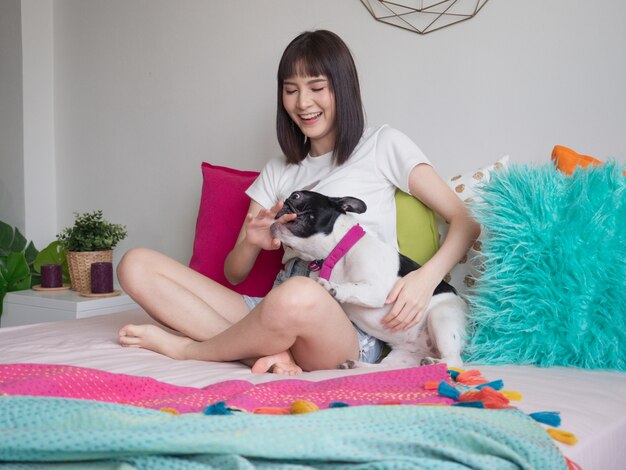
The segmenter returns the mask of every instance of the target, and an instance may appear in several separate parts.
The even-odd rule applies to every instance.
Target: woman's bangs
[[[293,76],[306,77],[328,76],[328,73],[321,59],[311,54],[304,51],[297,54],[293,54],[293,57],[287,57],[279,71],[279,80],[281,82]]]

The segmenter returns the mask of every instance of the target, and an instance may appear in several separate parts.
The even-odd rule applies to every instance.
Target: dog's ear
[[[343,197],[339,198],[330,198],[340,209],[343,212],[351,212],[359,214],[365,212],[367,208],[366,204],[361,200],[357,198],[353,197]]]

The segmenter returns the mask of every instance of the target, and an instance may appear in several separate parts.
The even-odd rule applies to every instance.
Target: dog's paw
[[[437,364],[443,361],[440,361],[442,360],[436,358],[430,357],[425,357],[420,361],[420,365],[424,366],[425,365],[430,365]]]
[[[333,285],[332,283],[327,280],[322,278],[318,278],[317,281],[332,297],[336,297],[337,293],[337,291]]]
[[[357,367],[356,362],[352,360],[348,360],[338,365],[337,369],[353,369]]]
[[[461,357],[455,358],[452,357],[446,358],[425,357],[421,360],[420,365],[430,365],[442,363],[446,364],[448,367],[457,368],[462,367],[463,363]]]
[[[440,362],[441,362],[445,363],[448,367],[455,368],[461,368],[463,365],[463,361],[461,357],[460,356],[456,356],[454,357],[448,357],[442,358]]]

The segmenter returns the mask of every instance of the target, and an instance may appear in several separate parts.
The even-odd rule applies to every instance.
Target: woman
[[[460,200],[437,174],[419,148],[405,135],[386,126],[366,130],[357,72],[350,51],[342,40],[332,32],[320,30],[301,34],[292,41],[283,53],[278,70],[277,134],[284,156],[269,162],[247,192],[252,200],[236,244],[226,260],[225,275],[234,285],[246,279],[261,249],[278,249],[281,243],[270,236],[269,229],[285,198],[294,190],[310,189],[332,196],[353,196],[366,201],[368,211],[358,216],[360,224],[386,242],[397,247],[394,196],[396,187],[411,193],[450,223],[450,231],[437,254],[419,269],[400,279],[386,300],[394,305],[383,321],[386,327],[397,330],[413,326],[424,312],[438,283],[465,253],[480,231]],[[264,299],[241,296],[160,253],[145,249],[133,249],[125,255],[118,268],[118,277],[124,290],[155,319],[183,335],[174,335],[154,325],[127,325],[120,330],[121,345],[147,348],[177,359],[224,361],[240,360],[252,367],[252,371],[290,374],[335,367],[349,359],[373,363],[379,360],[383,344],[358,329],[350,322],[339,304],[319,285],[308,277],[308,265],[285,252],[285,268],[279,275],[273,288]],[[296,214],[286,214],[278,220],[284,224],[294,219]]]

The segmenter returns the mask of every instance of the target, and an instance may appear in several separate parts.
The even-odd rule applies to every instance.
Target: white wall
[[[100,208],[111,221],[128,225],[129,235],[115,255],[133,246],[151,246],[187,263],[189,258],[201,184],[200,165],[202,161],[255,170],[280,151],[274,137],[276,67],[283,49],[302,30],[325,28],[335,31],[349,43],[359,68],[369,123],[388,123],[407,133],[424,149],[444,177],[491,162],[508,153],[517,162],[547,162],[552,148],[556,143],[602,158],[626,159],[626,86],[626,26],[626,1],[604,0],[593,5],[581,0],[491,0],[474,19],[422,37],[375,21],[358,0],[220,0],[53,0],[54,38],[54,117],[57,183],[57,223],[59,229],[72,222],[72,212]]]
[[[24,230],[25,220],[23,154],[22,123],[22,76],[21,65],[22,61],[21,46],[21,16],[19,0],[0,1],[0,220]]]
[[[54,73],[53,0],[21,0],[22,32],[22,69],[23,161],[24,181],[25,233],[39,249],[44,248],[54,237],[57,232],[57,217],[54,102]]]

